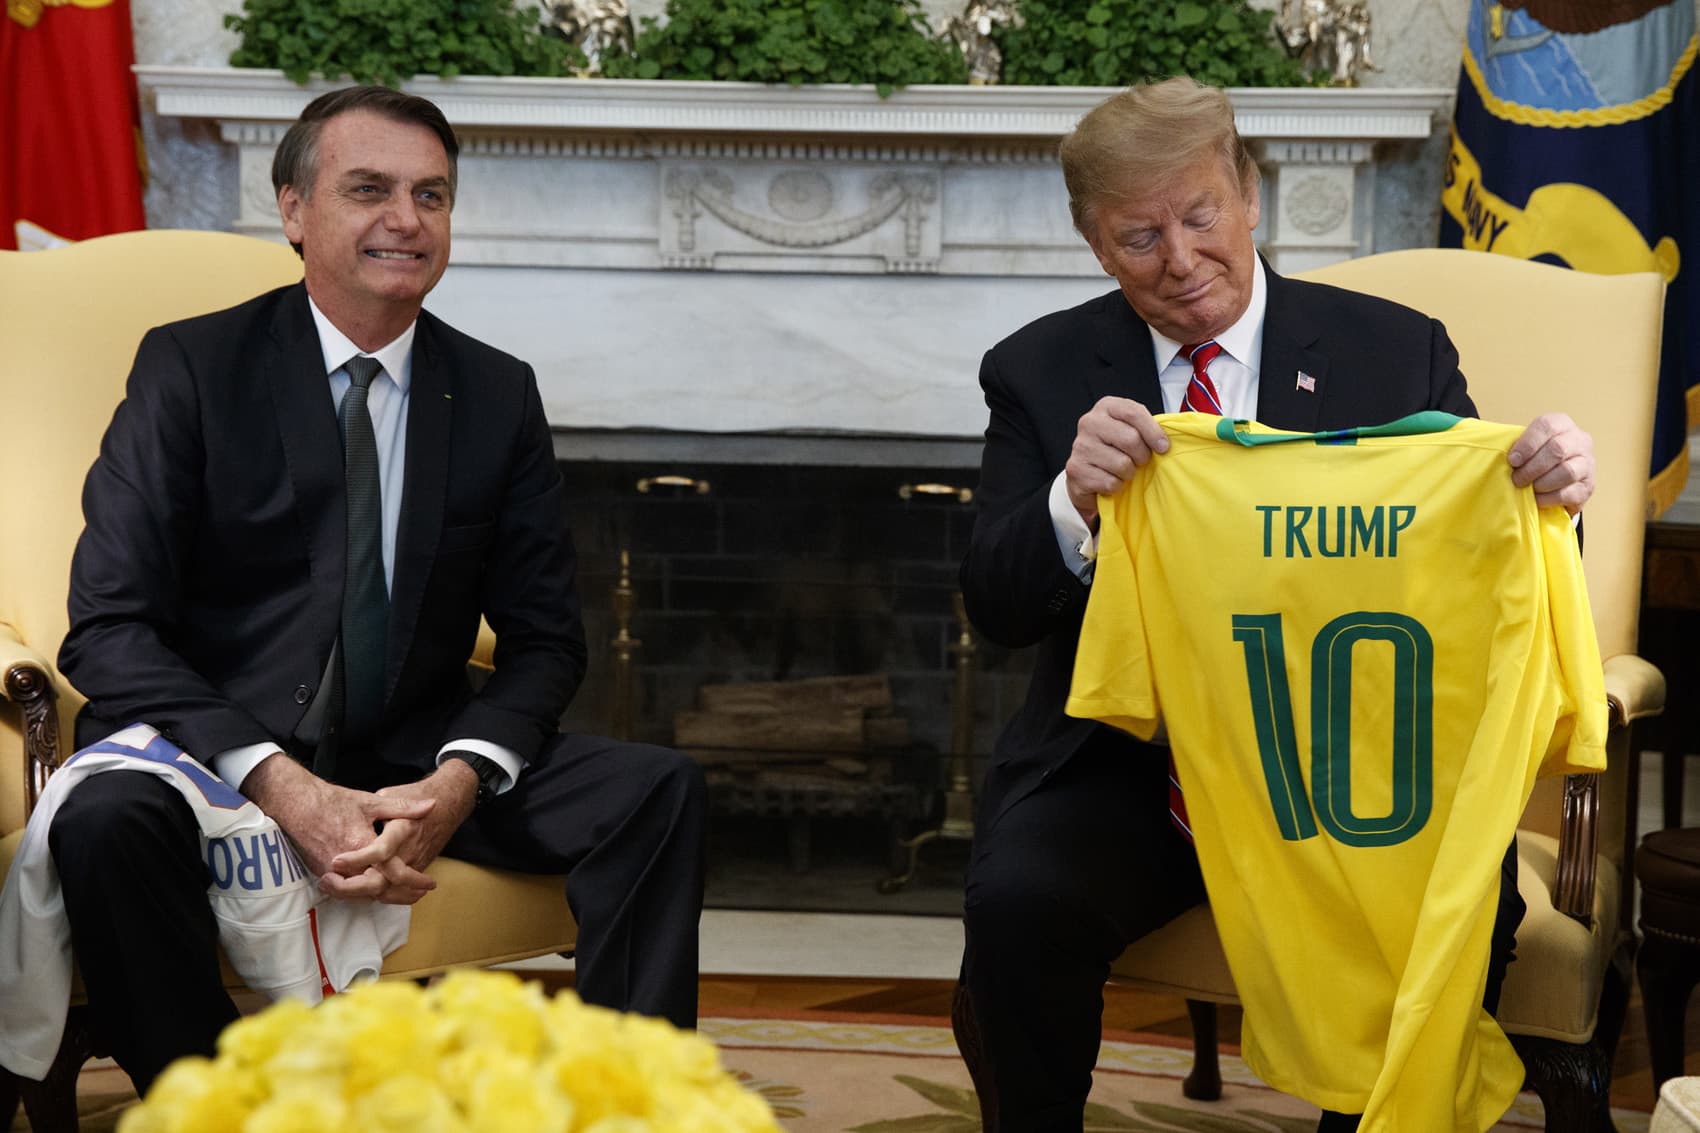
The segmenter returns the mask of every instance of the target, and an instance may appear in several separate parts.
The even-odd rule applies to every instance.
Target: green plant
[[[1184,74],[1214,86],[1300,86],[1312,82],[1272,35],[1272,13],[1256,11],[1243,0],[1021,0],[1022,27],[1000,27],[992,34],[1004,54],[1002,80],[1005,84],[1119,86]]]
[[[583,56],[571,44],[541,34],[539,9],[525,0],[517,11],[513,0],[243,0],[243,14],[226,14],[224,25],[240,34],[242,41],[229,60],[234,67],[275,67],[300,84],[317,72],[331,80],[346,74],[358,81],[394,85],[417,74],[563,75],[584,64]]]
[[[883,96],[899,86],[921,83],[965,83],[967,69],[956,46],[932,37],[916,0],[668,0],[665,25],[646,17],[630,53],[605,58],[602,70],[608,77],[687,79],[804,83],[872,83]]]

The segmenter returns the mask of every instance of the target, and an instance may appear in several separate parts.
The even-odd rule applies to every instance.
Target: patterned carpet
[[[981,1128],[975,1096],[949,1030],[937,1020],[900,1016],[808,1012],[806,1018],[721,1011],[700,1026],[721,1048],[725,1065],[769,1102],[787,1133],[977,1133]],[[1224,1097],[1211,1104],[1184,1099],[1179,1084],[1191,1065],[1190,1045],[1165,1036],[1117,1034],[1103,1043],[1086,1124],[1087,1133],[1311,1133],[1316,1123],[1316,1107],[1269,1089],[1253,1077],[1238,1058],[1223,1051]],[[109,1133],[134,1096],[120,1070],[95,1064],[86,1069],[78,1085],[83,1133]],[[1523,1094],[1495,1130],[1516,1133],[1543,1127],[1542,1106],[1532,1094]],[[1649,1114],[1619,1109],[1613,1113],[1618,1133],[1647,1133]],[[28,1129],[20,1113],[13,1131]]]
[[[717,1017],[703,1021],[702,1030],[721,1046],[725,1064],[768,1100],[789,1133],[976,1133],[981,1129],[975,1097],[947,1026],[901,1017],[847,1016],[831,1021],[814,1012],[808,1019]],[[1135,1133],[1310,1133],[1316,1126],[1317,1108],[1264,1086],[1231,1054],[1222,1055],[1223,1097],[1217,1102],[1195,1102],[1182,1097],[1179,1083],[1191,1067],[1191,1049],[1162,1036],[1124,1035],[1103,1043],[1086,1122],[1088,1133],[1124,1131]],[[1533,1094],[1523,1094],[1495,1130],[1522,1131],[1544,1127],[1542,1106]],[[1646,1133],[1649,1115],[1616,1109],[1614,1116],[1619,1133]]]

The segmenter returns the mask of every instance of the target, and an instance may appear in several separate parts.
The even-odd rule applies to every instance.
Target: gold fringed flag
[[[1451,144],[1444,175],[1440,243],[1608,274],[1656,270],[1667,282],[1658,413],[1653,444],[1650,497],[1655,513],[1673,503],[1688,477],[1686,431],[1700,420],[1700,185],[1700,81],[1696,77],[1696,15],[1693,0],[1471,0]]]
[[[144,227],[138,101],[131,69],[134,51],[128,0],[6,0],[6,12],[0,16],[0,249],[30,248]]]

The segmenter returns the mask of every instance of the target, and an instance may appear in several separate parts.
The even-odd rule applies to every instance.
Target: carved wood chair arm
[[[1553,898],[1556,909],[1584,924],[1592,926],[1597,848],[1600,775],[1567,775],[1563,800],[1563,812]],[[1663,712],[1665,697],[1665,682],[1660,670],[1636,655],[1624,654],[1606,660],[1604,676],[1609,708],[1609,728],[1614,732],[1626,728],[1632,721]],[[1626,745],[1613,745],[1615,750],[1626,750]]]
[[[9,625],[0,624],[0,692],[21,710],[23,718],[25,816],[32,812],[47,777],[65,755],[61,748],[57,707],[57,693],[52,668],[48,661],[24,643]]]
[[[1563,813],[1553,897],[1555,908],[1586,926],[1591,926],[1595,883],[1599,775],[1594,774],[1574,774],[1566,777],[1563,798]]]

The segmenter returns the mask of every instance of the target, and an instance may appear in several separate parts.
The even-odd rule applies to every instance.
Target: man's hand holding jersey
[[[1518,487],[1533,486],[1537,502],[1543,506],[1562,505],[1575,516],[1593,493],[1595,486],[1595,461],[1591,435],[1582,429],[1566,414],[1550,413],[1536,418],[1513,445],[1508,455],[1513,471],[1513,481]]]
[[[1068,497],[1083,520],[1096,531],[1098,497],[1116,494],[1130,481],[1136,469],[1169,449],[1167,436],[1143,404],[1127,398],[1104,397],[1080,421],[1064,473]],[[1536,418],[1524,431],[1508,453],[1514,485],[1532,487],[1541,506],[1564,506],[1575,516],[1594,492],[1595,463],[1591,436],[1563,413],[1548,413]]]

